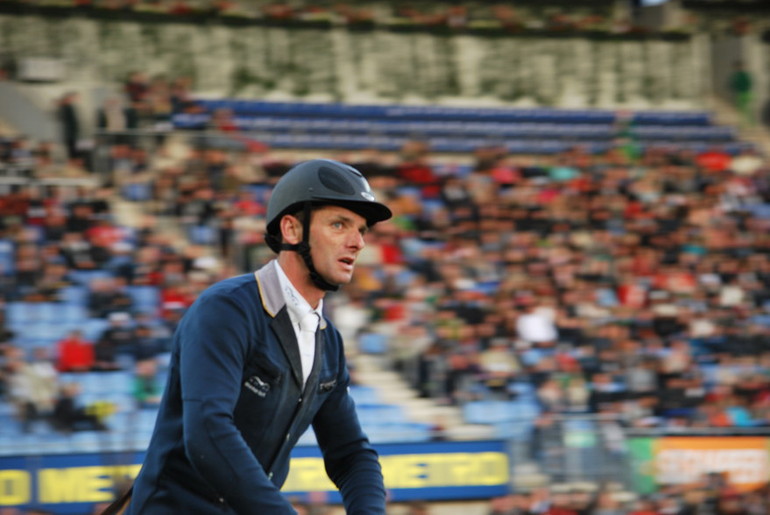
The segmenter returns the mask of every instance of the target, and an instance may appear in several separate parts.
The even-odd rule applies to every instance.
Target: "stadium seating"
[[[713,124],[710,112],[635,112],[630,115],[598,110],[471,108],[432,106],[398,106],[296,103],[222,99],[207,99],[197,101],[206,112],[193,114],[181,113],[173,117],[173,125],[180,130],[199,130],[208,128],[214,111],[221,109],[231,109],[236,127],[263,143],[275,148],[300,148],[356,150],[373,148],[385,151],[399,150],[408,140],[419,139],[426,141],[434,152],[469,153],[478,148],[491,145],[504,146],[510,153],[531,154],[557,154],[578,145],[593,153],[606,152],[617,137],[632,137],[640,146],[676,145],[698,151],[715,144],[722,145],[729,153],[736,153],[752,145],[738,140],[732,128]],[[218,143],[229,147],[242,145],[241,140],[223,138]]]

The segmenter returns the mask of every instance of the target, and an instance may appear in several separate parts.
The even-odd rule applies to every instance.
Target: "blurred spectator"
[[[22,430],[26,432],[32,431],[32,424],[38,420],[46,420],[52,413],[58,388],[58,374],[50,360],[48,348],[35,348],[32,360],[26,362],[22,349],[11,348],[7,356],[7,364],[9,371],[8,383],[9,387],[9,398],[16,408],[17,416],[21,420]]]
[[[81,136],[80,117],[77,106],[79,99],[79,94],[76,92],[67,92],[58,99],[57,115],[60,126],[61,134],[61,140],[65,147],[67,155],[70,160],[80,159],[82,157],[78,147]]]
[[[136,362],[155,358],[165,350],[164,341],[164,331],[151,321],[157,315],[138,314],[136,318],[136,323],[134,327],[134,340],[130,352]]]
[[[157,362],[153,359],[143,359],[136,362],[134,372],[134,383],[132,391],[134,398],[141,409],[157,407],[160,402],[163,389],[158,380],[157,369]]]
[[[57,369],[61,372],[84,372],[89,371],[95,367],[95,357],[93,344],[85,339],[81,330],[75,329],[68,333],[66,337],[56,343],[58,357],[57,364]]]
[[[75,431],[104,431],[108,428],[94,415],[87,413],[85,407],[80,404],[78,399],[81,389],[77,383],[65,383],[61,385],[53,410],[52,423],[54,428],[59,431],[67,433]]]
[[[405,183],[416,186],[421,188],[421,195],[425,198],[435,198],[439,195],[440,187],[439,180],[428,161],[428,154],[429,148],[426,142],[418,140],[413,140],[405,143],[401,149],[400,156],[401,162],[397,165],[396,173]]]
[[[729,87],[733,103],[740,117],[740,124],[747,127],[751,127],[755,124],[756,116],[753,103],[753,94],[754,88],[752,75],[745,67],[742,61],[738,61],[733,64],[733,69],[729,77]]]
[[[616,495],[612,492],[608,490],[603,490],[598,493],[592,515],[625,515],[625,511],[622,506]],[[670,515],[674,515],[673,511]]]
[[[218,108],[212,113],[210,121],[210,130],[221,132],[233,132],[238,130],[234,117],[234,113],[232,109],[228,108]]]
[[[69,270],[61,260],[44,264],[41,274],[34,286],[32,293],[26,296],[28,300],[36,302],[51,302],[58,301],[59,293],[61,289],[70,285],[71,283],[67,278]]]
[[[98,108],[97,113],[96,127],[101,130],[107,132],[122,132],[136,129],[138,125],[136,109],[130,106],[125,106],[122,98],[118,96],[109,96],[104,101],[101,107]],[[122,141],[130,141],[124,137],[113,141],[119,142]]]
[[[84,233],[93,226],[95,214],[93,206],[81,197],[69,205],[69,211],[67,221],[67,230],[73,232]]]
[[[555,314],[553,310],[538,304],[536,301],[532,300],[526,303],[523,313],[519,315],[516,321],[516,330],[520,339],[530,344],[545,343],[556,342],[558,334],[555,324]]]
[[[194,300],[194,295],[191,294],[190,286],[174,279],[169,279],[161,291],[161,317],[168,320],[175,318],[176,314],[181,314],[189,307]]]
[[[650,499],[644,498],[637,500],[628,515],[659,515],[659,513],[655,506],[655,502]]]
[[[712,146],[705,151],[699,154],[696,158],[697,164],[705,171],[711,173],[716,173],[723,172],[729,168],[731,160],[731,156],[721,148],[716,146]]]
[[[521,371],[521,367],[507,339],[503,338],[492,338],[489,348],[481,351],[479,358],[481,380],[484,386],[497,397],[508,398],[512,395],[510,389],[510,385],[516,378],[517,374]]]
[[[100,318],[107,318],[114,314],[121,313],[131,313],[133,306],[133,300],[126,290],[125,279],[108,276],[106,277],[96,277],[91,281],[88,294],[88,307],[92,316]]]
[[[130,106],[137,114],[142,119],[147,117],[150,110],[148,99],[149,89],[149,84],[148,79],[145,73],[140,71],[134,71],[129,74],[124,84],[124,90]]]
[[[406,515],[430,515],[431,511],[428,503],[423,502],[419,501],[414,501],[409,503],[407,508]]]
[[[94,369],[103,371],[118,370],[122,368],[119,359],[119,355],[129,355],[135,351],[136,339],[135,330],[132,324],[131,314],[125,312],[113,312],[109,314],[109,325],[101,335],[94,346],[95,362]]]
[[[14,267],[17,292],[22,299],[33,293],[35,287],[42,273],[42,262],[40,248],[33,243],[27,243],[21,242],[16,248]]]
[[[83,232],[77,230],[73,230],[64,233],[62,237],[60,248],[61,253],[68,267],[73,270],[93,270],[98,268],[97,262],[94,256],[94,250],[91,244],[86,238]]]
[[[152,127],[157,128],[166,128],[170,127],[170,121],[174,107],[172,103],[171,90],[168,78],[163,75],[158,75],[151,78],[144,99],[147,109],[147,115]]]

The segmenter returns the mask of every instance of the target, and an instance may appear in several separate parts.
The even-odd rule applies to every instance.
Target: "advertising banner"
[[[443,500],[487,498],[502,495],[509,491],[511,462],[504,441],[479,441],[475,442],[432,442],[401,444],[382,444],[375,446],[380,454],[386,487],[393,502],[413,500]],[[86,514],[94,504],[108,502],[113,498],[115,489],[138,474],[144,453],[102,454],[80,454],[0,457],[0,507],[41,508],[56,514]],[[314,446],[296,447],[292,455],[291,472],[283,488],[284,495],[303,500],[326,498],[329,503],[340,502],[339,494],[326,475],[319,449]]]
[[[705,474],[716,472],[725,475],[730,483],[740,490],[750,490],[770,481],[770,438],[750,436],[703,437],[699,436],[634,437],[629,441],[634,473],[635,487],[640,493],[649,493],[654,491],[658,485],[690,484],[702,479]]]

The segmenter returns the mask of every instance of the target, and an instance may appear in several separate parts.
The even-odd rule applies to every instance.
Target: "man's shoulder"
[[[247,299],[251,297],[256,298],[259,294],[253,274],[243,274],[227,278],[216,282],[198,294],[196,304],[200,304],[228,300]]]
[[[199,296],[203,298],[210,297],[240,295],[251,295],[258,294],[255,278],[253,273],[246,273],[221,280],[213,284],[204,290]]]

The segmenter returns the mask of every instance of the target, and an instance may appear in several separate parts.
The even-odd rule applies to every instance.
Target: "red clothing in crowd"
[[[422,163],[416,162],[414,163],[404,163],[399,166],[397,172],[399,177],[408,183],[414,184],[421,187],[422,198],[437,198],[440,193],[440,181],[433,171],[431,167]]]
[[[103,247],[110,248],[115,244],[123,240],[125,235],[122,228],[109,224],[103,224],[89,228],[86,232],[87,239],[93,244]]]
[[[70,335],[57,343],[58,357],[57,367],[60,372],[83,371],[89,370],[94,366],[95,360],[93,345],[81,337],[74,335]]]
[[[551,507],[544,515],[578,515],[578,511],[562,507]]]
[[[647,289],[640,284],[633,282],[626,282],[621,284],[617,288],[617,294],[619,302],[622,306],[634,308],[643,308],[647,303]]]
[[[403,255],[400,246],[394,243],[390,242],[384,242],[380,244],[381,255],[381,259],[383,264],[399,264],[403,263]]]
[[[711,149],[697,156],[696,163],[705,170],[711,172],[721,172],[728,169],[732,159],[730,155],[725,152],[718,149]]]
[[[183,289],[175,286],[170,286],[161,290],[161,316],[165,318],[169,317],[173,311],[185,310],[191,305],[194,299],[190,294]]]

